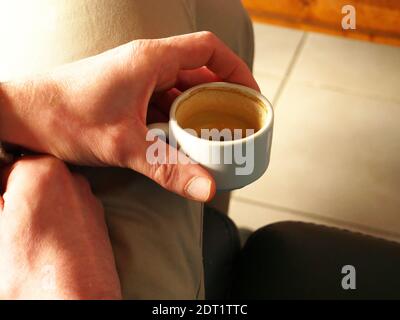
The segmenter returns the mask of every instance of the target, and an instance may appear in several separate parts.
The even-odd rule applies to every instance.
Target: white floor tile
[[[278,91],[280,85],[282,81],[280,78],[269,75],[263,74],[257,74],[259,73],[255,74],[255,78],[260,88],[263,95],[272,103],[274,100]]]
[[[400,235],[400,104],[385,102],[302,85],[289,82],[283,93],[276,112],[273,146],[270,166],[266,174],[257,182],[243,189],[234,192],[234,196],[317,215],[323,218],[332,219],[364,229],[371,233],[383,233]]]
[[[229,210],[229,215],[235,223],[239,228],[244,228],[252,230],[257,230],[257,229],[270,224],[283,221],[294,221],[315,222],[315,220],[306,217],[298,216],[288,213],[268,208],[268,207],[256,205],[236,199],[237,198],[232,198],[230,203]]]
[[[349,224],[333,219],[327,219],[325,217],[286,210],[282,208],[274,208],[269,206],[252,203],[240,197],[232,197],[230,204],[229,215],[240,230],[248,230],[243,240],[245,241],[252,232],[258,229],[271,224],[287,221],[292,221],[317,224],[358,233],[368,234],[372,236],[400,243],[400,235],[383,233],[378,230],[367,230],[361,226]]]
[[[287,71],[295,51],[301,39],[303,32],[301,31],[264,24],[254,23],[255,43],[255,58],[254,69],[255,73],[260,73],[273,75],[279,77],[283,77]]]
[[[310,33],[307,37],[304,47],[293,70],[292,79],[296,81],[308,82],[316,85],[329,86],[364,95],[373,97],[375,96],[396,101],[400,101],[400,47],[376,44],[364,41],[358,41],[332,36]]]

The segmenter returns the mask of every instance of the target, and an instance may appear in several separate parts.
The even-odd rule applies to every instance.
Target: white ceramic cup
[[[271,103],[261,94],[255,90],[240,85],[222,82],[213,82],[196,86],[184,92],[173,102],[170,112],[170,119],[168,123],[158,123],[149,125],[148,129],[160,129],[169,139],[169,143],[174,142],[179,148],[184,153],[191,159],[200,164],[210,172],[216,181],[217,190],[231,190],[241,188],[255,181],[263,175],[269,164],[272,140],[274,115]],[[259,129],[255,133],[242,138],[228,141],[211,141],[198,137],[194,132],[188,132],[187,128],[182,128],[179,123],[179,113],[184,112],[184,108],[190,104],[189,100],[204,94],[206,89],[217,92],[224,92],[233,96],[228,96],[236,107],[256,102],[262,115],[262,122]]]

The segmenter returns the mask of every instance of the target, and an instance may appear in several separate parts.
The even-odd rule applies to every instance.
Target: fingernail
[[[196,200],[204,202],[208,200],[210,193],[211,182],[209,179],[202,177],[193,177],[188,183],[185,188],[185,191],[188,196]]]

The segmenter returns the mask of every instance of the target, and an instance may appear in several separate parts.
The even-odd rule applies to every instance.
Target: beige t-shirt
[[[0,0],[0,81],[5,81],[46,71],[56,66],[99,53],[137,38],[160,38],[195,31],[194,0],[170,0],[166,1],[154,0],[49,0]]]

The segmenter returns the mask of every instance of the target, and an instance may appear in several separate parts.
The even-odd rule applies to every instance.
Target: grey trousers
[[[251,67],[253,59],[253,33],[251,23],[239,0],[74,0],[34,0],[22,2],[9,0],[0,2],[0,38],[2,42],[0,53],[0,82],[46,71],[56,66],[93,55],[138,38],[159,38],[209,29],[218,36]],[[95,193],[103,202],[124,298],[133,299],[203,299],[204,295],[202,256],[202,204],[187,200],[165,190],[144,176],[126,169],[108,168],[86,168],[82,171],[88,178]]]

